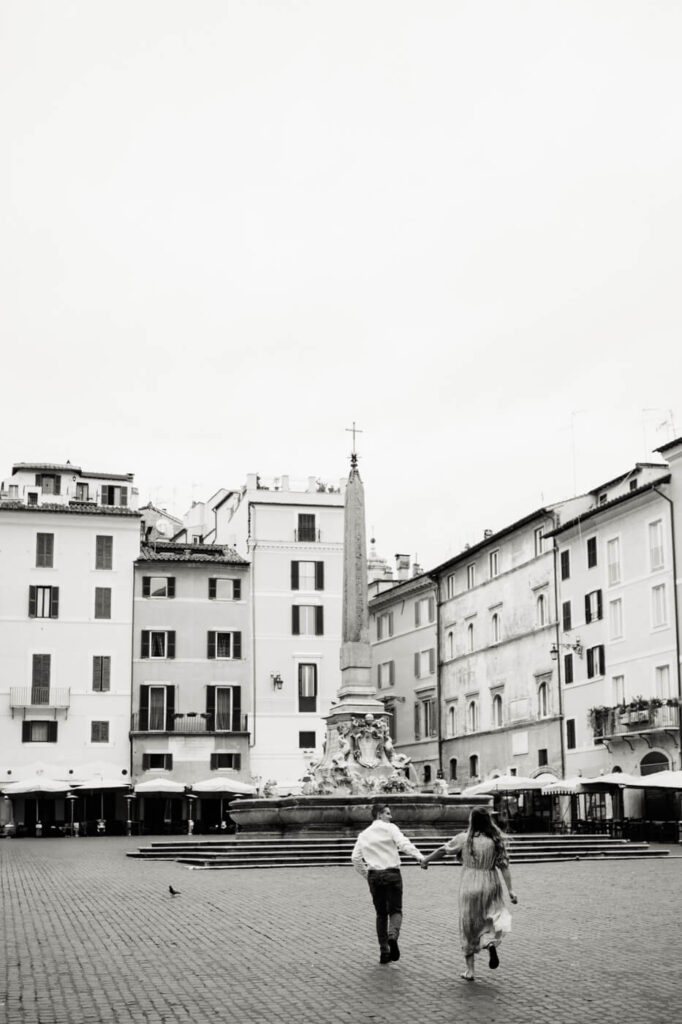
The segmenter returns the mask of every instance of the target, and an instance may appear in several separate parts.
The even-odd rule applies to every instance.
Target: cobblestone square
[[[423,872],[413,865],[405,866],[405,912],[399,964],[379,966],[371,903],[365,882],[350,868],[213,871],[190,870],[175,863],[135,861],[124,856],[140,844],[133,839],[73,839],[6,840],[0,843],[0,875],[3,902],[1,1018],[12,1024],[179,1024],[317,1022],[371,1021],[375,1024],[438,1024],[455,1021],[491,1024],[592,1021],[663,1024],[676,1014],[682,988],[679,955],[679,924],[682,859],[674,846],[668,859],[519,865],[512,868],[519,904],[514,913],[513,932],[501,949],[501,968],[493,973],[479,957],[475,985],[462,981],[456,926],[458,868],[445,864]],[[172,898],[169,883],[181,893]]]

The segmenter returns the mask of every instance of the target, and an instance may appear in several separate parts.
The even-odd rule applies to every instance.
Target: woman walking
[[[485,808],[475,808],[471,811],[468,831],[458,835],[423,859],[421,866],[426,869],[431,861],[438,860],[449,854],[460,854],[463,864],[459,894],[459,925],[462,948],[465,956],[466,968],[462,976],[466,981],[474,981],[474,956],[486,948],[489,952],[489,968],[496,969],[499,965],[498,948],[503,936],[511,930],[511,916],[504,902],[500,874],[504,880],[511,903],[516,905],[518,897],[513,893],[508,857],[503,835]]]

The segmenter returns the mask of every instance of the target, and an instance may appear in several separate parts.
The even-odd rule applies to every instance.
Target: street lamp
[[[557,661],[559,656],[559,648],[572,651],[576,653],[578,657],[583,658],[584,648],[579,638],[576,638],[575,643],[567,643],[561,642],[557,645],[555,642],[550,649],[550,655],[553,661]]]
[[[132,816],[131,812],[132,806],[132,802],[135,798],[135,793],[124,794],[127,806],[126,835],[131,837],[132,833]]]
[[[70,815],[70,835],[72,838],[75,834],[74,827],[74,806],[77,799],[77,795],[71,792],[67,792],[66,797],[69,803]]]
[[[270,676],[275,690],[281,690],[283,687],[283,680],[280,674],[278,673],[271,673]]]

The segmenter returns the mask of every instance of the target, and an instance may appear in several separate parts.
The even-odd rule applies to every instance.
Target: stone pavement
[[[512,866],[514,887],[519,897],[512,932],[501,949],[501,968],[490,972],[485,957],[477,958],[477,982],[464,983],[456,932],[457,867],[439,864],[424,872],[411,865],[405,867],[405,915],[399,964],[379,966],[371,904],[365,882],[348,867],[200,872],[172,863],[135,861],[124,856],[140,844],[133,838],[1,840],[2,933],[0,937],[0,1022],[11,1024],[214,1024],[342,1024],[361,1021],[373,1024],[573,1024],[579,1022],[662,1024],[678,1016],[682,984],[679,945],[682,878],[682,848],[671,847],[672,856],[660,860],[580,862]],[[175,898],[168,893],[169,883],[182,892]]]

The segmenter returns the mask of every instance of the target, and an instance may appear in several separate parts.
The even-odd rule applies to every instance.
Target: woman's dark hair
[[[374,820],[378,818],[378,817],[384,810],[390,806],[389,804],[385,803],[377,803],[372,806],[371,811],[371,815]]]
[[[475,834],[482,834],[493,840],[496,852],[499,857],[505,856],[506,850],[503,834],[492,818],[488,810],[482,807],[472,808],[470,815],[467,842],[468,850],[473,856],[473,839]]]

